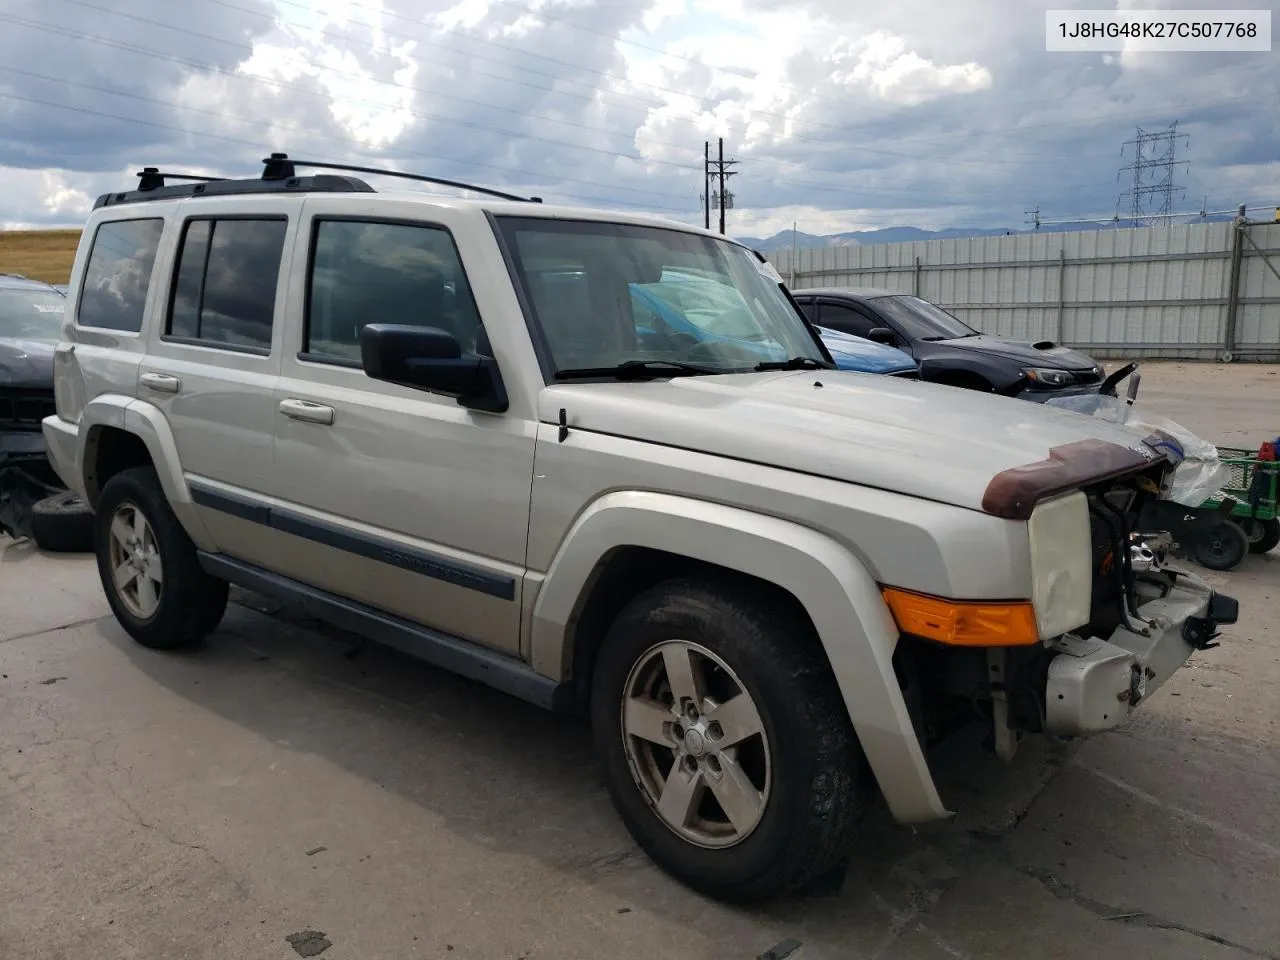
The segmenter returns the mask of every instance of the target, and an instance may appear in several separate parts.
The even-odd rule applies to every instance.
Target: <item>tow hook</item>
[[[1186,620],[1183,627],[1183,635],[1187,642],[1197,649],[1207,650],[1221,645],[1213,641],[1221,634],[1216,628],[1220,625],[1236,624],[1238,617],[1238,601],[1234,598],[1221,594],[1215,593],[1211,596],[1205,617],[1191,617]]]

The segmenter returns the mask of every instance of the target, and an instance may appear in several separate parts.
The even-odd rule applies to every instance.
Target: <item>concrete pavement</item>
[[[324,960],[577,960],[782,958],[802,960],[1150,957],[1162,960],[1280,958],[1280,755],[1275,746],[1280,713],[1280,634],[1273,620],[1280,592],[1280,550],[1208,579],[1241,599],[1242,620],[1166,685],[1125,728],[1071,749],[1026,743],[1011,768],[958,742],[933,760],[956,821],[915,831],[896,827],[877,809],[866,824],[864,846],[840,890],[751,911],[726,908],[694,895],[649,865],[620,826],[597,777],[585,728],[242,596],[203,651],[179,655],[150,652],[132,643],[108,615],[92,557],[46,557],[29,545],[0,541],[0,957],[7,960],[291,958],[319,951]],[[1237,419],[1255,436],[1279,405],[1274,386],[1269,406]]]
[[[136,647],[107,615],[90,558],[49,558],[17,543],[0,554],[4,638],[0,645],[0,956],[12,958],[296,957],[287,936],[317,931],[330,943],[325,960],[392,958],[753,958],[798,941],[793,959],[992,957],[1280,957],[1280,762],[1275,749],[1280,645],[1265,613],[1279,583],[1280,557],[1253,558],[1232,574],[1215,576],[1242,599],[1243,621],[1160,692],[1128,727],[1071,751],[1031,746],[1010,769],[956,747],[937,760],[958,821],[916,832],[893,827],[878,810],[868,823],[865,849],[840,892],[749,912],[725,908],[695,896],[648,865],[618,823],[594,772],[586,729],[396,655],[237,606],[203,652],[173,656]]]

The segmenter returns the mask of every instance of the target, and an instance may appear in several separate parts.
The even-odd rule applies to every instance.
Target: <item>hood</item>
[[[1004,397],[922,382],[839,371],[806,371],[673,378],[667,381],[554,384],[540,398],[540,419],[555,424],[563,407],[569,429],[594,431],[792,470],[1011,517],[1022,517],[1034,501],[1027,492],[1035,486],[1035,497],[1076,486],[1080,481],[1142,468],[1160,459],[1136,434],[1093,417]],[[1016,508],[994,503],[992,490],[1021,499]]]
[[[1098,364],[1091,357],[1081,352],[1046,341],[1032,342],[1010,340],[985,335],[932,342],[939,345],[958,349],[978,351],[1011,360],[1027,366],[1033,366],[1080,371],[1093,369]]]
[[[895,373],[916,368],[916,363],[910,356],[894,347],[878,343],[859,337],[819,326],[814,327],[834,360],[840,368],[870,373]]]
[[[47,387],[53,389],[53,364],[56,342],[48,340],[6,339],[0,338],[0,386]]]

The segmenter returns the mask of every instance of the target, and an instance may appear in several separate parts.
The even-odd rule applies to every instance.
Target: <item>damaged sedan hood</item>
[[[1036,498],[1090,479],[1134,471],[1155,464],[1163,458],[1127,429],[1079,414],[948,386],[840,371],[815,371],[680,377],[656,381],[553,384],[542,393],[539,419],[559,424],[561,408],[570,431],[592,431],[727,457],[887,490],[1013,518],[1025,517]]]
[[[0,386],[31,387],[53,389],[53,365],[56,342],[45,340],[0,338]]]

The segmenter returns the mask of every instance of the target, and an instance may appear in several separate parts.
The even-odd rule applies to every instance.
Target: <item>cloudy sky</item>
[[[539,195],[550,201],[639,209],[699,222],[703,142],[723,136],[727,156],[738,159],[731,233],[761,236],[792,226],[817,234],[895,225],[1021,227],[1032,206],[1048,218],[1108,215],[1116,209],[1124,140],[1178,121],[1182,198],[1177,210],[1280,203],[1280,48],[1270,53],[1121,54],[1044,52],[1044,0],[459,0],[0,0],[0,226],[78,225],[98,193],[124,188],[141,165],[255,176],[265,152],[406,169]],[[1267,7],[1270,3],[1118,1],[1121,8]],[[1107,0],[1058,1],[1053,7],[1107,8]]]

